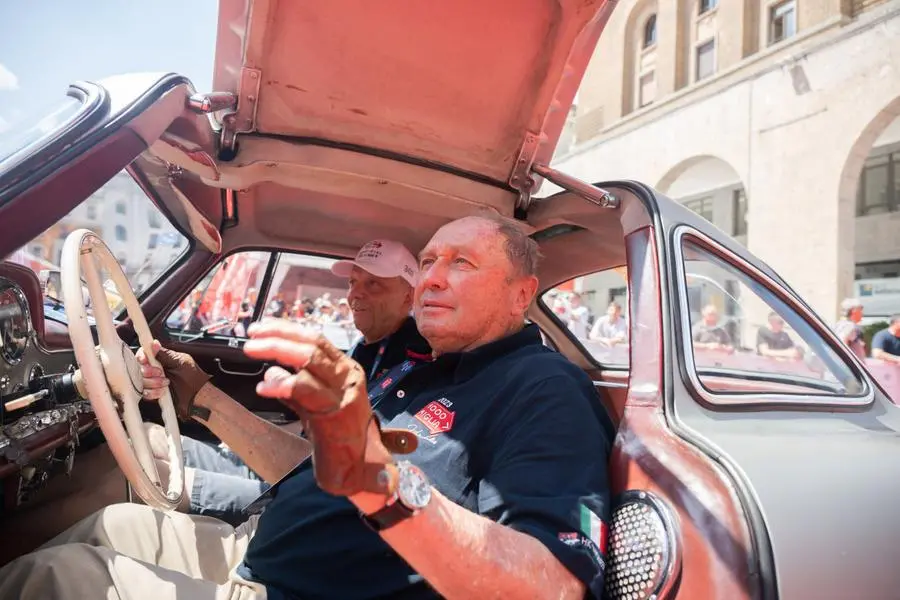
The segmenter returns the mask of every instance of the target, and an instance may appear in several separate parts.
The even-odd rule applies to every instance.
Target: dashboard
[[[73,379],[76,366],[74,354],[68,344],[67,328],[63,322],[45,316],[45,301],[37,277],[29,269],[3,261],[0,265],[0,479],[4,483],[0,489],[0,514],[14,510],[24,503],[53,476],[71,471],[80,438],[97,427],[90,403],[77,395]]]

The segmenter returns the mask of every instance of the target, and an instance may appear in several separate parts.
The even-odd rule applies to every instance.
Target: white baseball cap
[[[358,267],[377,277],[386,278],[401,277],[413,287],[418,274],[417,261],[411,252],[401,243],[389,240],[374,240],[365,244],[359,251],[354,260],[341,260],[332,265],[331,269],[334,274],[343,277],[349,277],[354,266]]]

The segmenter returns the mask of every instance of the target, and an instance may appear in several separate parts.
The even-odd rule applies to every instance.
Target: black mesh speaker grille
[[[675,575],[673,567],[677,564],[675,542],[675,525],[670,513],[656,497],[646,492],[632,492],[624,493],[613,513],[607,570],[605,583],[607,597],[616,600],[656,600],[662,597],[661,593],[670,587]]]

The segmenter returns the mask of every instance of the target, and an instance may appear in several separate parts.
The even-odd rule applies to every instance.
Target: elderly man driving
[[[441,227],[421,253],[414,309],[420,330],[434,350],[435,359],[409,369],[371,406],[366,393],[366,373],[356,362],[298,325],[275,321],[252,325],[246,354],[283,365],[269,369],[257,392],[281,400],[302,419],[308,441],[263,421],[207,383],[196,381],[196,416],[270,482],[290,474],[273,489],[274,497],[263,513],[234,528],[213,518],[157,511],[141,505],[114,505],[96,513],[48,543],[43,549],[14,561],[0,572],[0,597],[35,598],[435,598],[577,598],[602,596],[608,496],[606,465],[612,435],[588,377],[561,355],[543,347],[538,329],[523,318],[536,293],[537,246],[512,223],[500,218],[468,217]],[[311,448],[313,460],[292,468]]]

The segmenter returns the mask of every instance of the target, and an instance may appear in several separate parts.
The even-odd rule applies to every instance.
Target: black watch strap
[[[395,500],[372,514],[367,515],[361,512],[360,515],[363,521],[372,529],[377,532],[387,529],[408,518],[414,515],[414,511],[405,506],[397,498]]]

